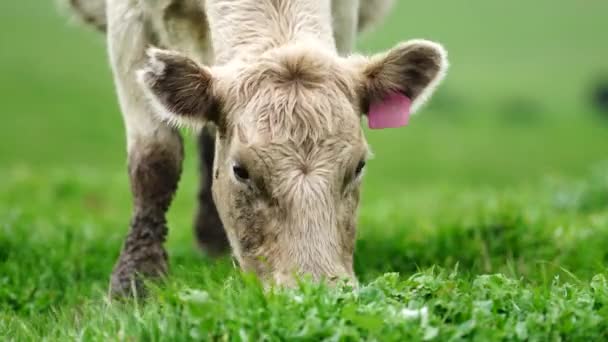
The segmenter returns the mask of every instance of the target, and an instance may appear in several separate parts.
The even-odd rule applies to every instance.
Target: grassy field
[[[0,101],[0,340],[285,340],[532,340],[608,340],[608,117],[591,107],[590,89],[608,70],[608,45],[598,43],[605,39],[607,3],[600,0],[555,2],[550,0],[495,2],[481,0],[402,2],[382,28],[362,38],[362,51],[378,51],[406,38],[423,37],[443,42],[449,50],[452,69],[434,101],[405,129],[367,132],[376,158],[370,162],[365,182],[356,255],[356,270],[362,285],[356,292],[346,287],[331,289],[303,280],[299,289],[264,292],[255,278],[240,273],[228,258],[217,261],[208,260],[195,249],[191,228],[197,182],[193,143],[188,142],[184,176],[170,215],[171,276],[164,285],[154,285],[146,302],[117,302],[106,299],[108,277],[126,232],[131,207],[125,164],[124,136],[101,35],[68,24],[49,1],[0,2]]]

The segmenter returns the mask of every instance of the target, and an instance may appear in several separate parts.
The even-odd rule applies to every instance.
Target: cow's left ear
[[[397,92],[407,96],[412,102],[412,111],[418,109],[432,94],[445,75],[448,67],[447,54],[442,46],[434,42],[423,40],[412,40],[398,45],[387,52],[375,55],[369,58],[354,58],[361,85],[361,101],[366,112],[372,103],[382,101]]]

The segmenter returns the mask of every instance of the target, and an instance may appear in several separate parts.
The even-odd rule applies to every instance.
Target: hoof
[[[113,297],[144,297],[147,293],[144,284],[145,280],[161,280],[168,272],[167,254],[162,246],[146,246],[145,248],[135,249],[124,249],[115,267],[110,280],[110,295]]]

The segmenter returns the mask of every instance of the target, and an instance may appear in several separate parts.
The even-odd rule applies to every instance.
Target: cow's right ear
[[[210,68],[199,65],[191,59],[174,52],[152,48],[148,51],[148,60],[144,68],[138,71],[138,79],[146,95],[151,102],[156,112],[162,119],[175,126],[183,126],[193,128],[200,128],[208,122],[220,123],[220,109],[221,97],[215,89],[215,82]]]

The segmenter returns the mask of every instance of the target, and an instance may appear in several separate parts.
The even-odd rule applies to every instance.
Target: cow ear
[[[219,124],[220,120],[220,109],[221,97],[215,89],[215,81],[210,68],[199,65],[191,59],[174,52],[152,48],[148,52],[148,59],[143,69],[138,71],[138,80],[151,103],[156,113],[162,119],[175,126],[183,126],[193,128],[200,128],[208,122]]]
[[[361,82],[362,96],[362,102],[367,110],[370,104],[383,101],[395,93],[399,93],[409,98],[412,102],[412,113],[428,100],[445,75],[448,67],[447,54],[444,48],[439,44],[424,40],[414,40],[399,44],[387,52],[375,55],[369,58],[357,60]]]

